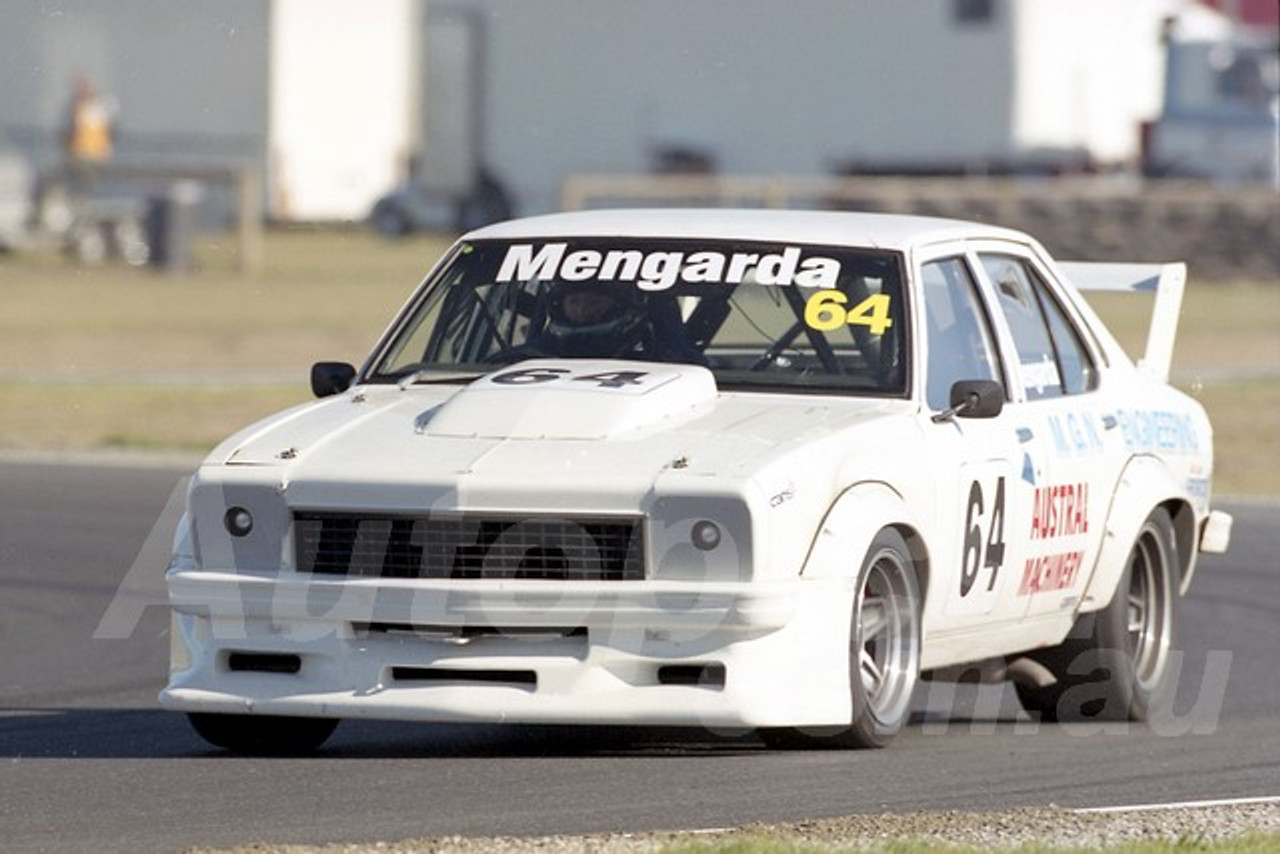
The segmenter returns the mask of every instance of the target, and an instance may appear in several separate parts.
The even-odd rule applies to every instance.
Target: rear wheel
[[[1063,645],[1032,656],[1051,672],[1057,681],[1045,686],[1014,684],[1024,707],[1047,721],[1148,721],[1171,686],[1172,675],[1172,647],[1176,636],[1178,552],[1171,519],[1167,511],[1158,507],[1143,524],[1128,557],[1127,565],[1109,605],[1100,611],[1082,616]]]
[[[336,728],[338,721],[332,719],[208,713],[189,713],[188,718],[195,731],[206,741],[215,746],[237,753],[262,754],[296,754],[310,752],[320,747]]]
[[[920,656],[920,593],[915,569],[905,540],[893,529],[884,529],[876,536],[864,560],[853,600],[849,648],[849,680],[852,715],[850,725],[830,728],[778,729],[761,733],[769,746],[791,747],[876,748],[888,745],[909,719],[911,697],[918,680]]]

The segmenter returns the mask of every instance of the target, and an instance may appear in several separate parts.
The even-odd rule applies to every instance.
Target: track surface
[[[1183,671],[1175,719],[1158,730],[1037,725],[1021,717],[1011,691],[998,686],[923,685],[915,723],[890,750],[871,752],[769,753],[754,738],[694,731],[662,732],[345,723],[319,756],[299,759],[233,758],[207,749],[180,717],[157,710],[155,696],[164,680],[168,643],[161,577],[183,472],[174,468],[0,463],[0,851],[147,852],[258,841],[314,843],[452,835],[523,835],[720,827],[850,814],[925,809],[984,810],[1026,805],[1097,806],[1280,794],[1280,504],[1223,503],[1237,518],[1231,554],[1204,558],[1182,613]]]

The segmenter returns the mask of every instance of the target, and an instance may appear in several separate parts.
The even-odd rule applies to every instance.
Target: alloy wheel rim
[[[1168,595],[1161,581],[1163,575],[1165,556],[1157,533],[1150,528],[1143,532],[1136,546],[1131,564],[1126,616],[1128,648],[1137,681],[1142,687],[1150,687],[1161,673],[1169,644],[1168,628],[1169,620]]]
[[[900,716],[902,708],[909,702],[918,648],[914,611],[907,575],[909,571],[895,552],[887,551],[879,555],[869,568],[859,595],[858,623],[854,646],[858,674],[868,708],[879,721],[891,721]]]

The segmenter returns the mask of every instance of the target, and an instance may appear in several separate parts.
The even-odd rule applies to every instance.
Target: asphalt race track
[[[874,752],[769,752],[750,736],[691,732],[344,723],[322,753],[310,758],[234,758],[206,748],[181,717],[159,711],[155,699],[165,675],[168,645],[162,574],[184,471],[172,468],[0,462],[0,851],[145,852],[252,842],[339,842],[453,835],[520,835],[722,827],[859,813],[1048,805],[1080,807],[1280,795],[1280,504],[1222,503],[1236,518],[1233,548],[1228,556],[1204,558],[1182,613],[1183,673],[1173,719],[1154,729],[1040,725],[1021,716],[1011,691],[998,686],[922,685],[915,722],[893,748]]]

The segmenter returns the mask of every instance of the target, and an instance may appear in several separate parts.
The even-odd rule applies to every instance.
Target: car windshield
[[[834,391],[885,396],[904,396],[909,375],[901,256],[896,253],[815,245],[737,241],[595,238],[473,241],[459,245],[402,316],[364,380],[371,382],[420,382],[460,380],[529,358],[601,358],[702,365],[712,370],[721,388]]]

